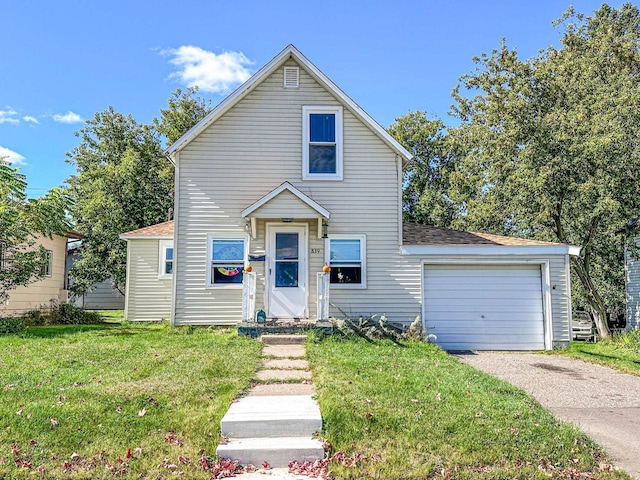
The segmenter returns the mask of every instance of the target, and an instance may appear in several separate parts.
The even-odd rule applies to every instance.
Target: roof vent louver
[[[295,67],[285,66],[284,69],[284,88],[299,88],[299,67]]]

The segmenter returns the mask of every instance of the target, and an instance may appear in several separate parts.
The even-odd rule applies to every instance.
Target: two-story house
[[[453,349],[541,349],[569,343],[571,309],[568,255],[576,250],[564,245],[406,224],[402,220],[403,169],[412,157],[395,139],[291,44],[213,109],[211,113],[166,150],[175,166],[175,220],[121,235],[128,243],[126,318],[133,320],[170,319],[173,324],[224,325],[237,323],[243,318],[243,279],[250,273],[256,280],[253,310],[263,310],[269,318],[318,318],[318,273],[328,264],[332,313],[385,314],[392,321],[408,325],[418,317],[443,347]]]

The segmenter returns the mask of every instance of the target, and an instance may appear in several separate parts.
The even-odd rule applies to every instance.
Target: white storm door
[[[268,283],[267,294],[268,316],[278,318],[307,318],[307,312],[308,269],[307,262],[307,226],[267,225],[268,257],[267,279]]]

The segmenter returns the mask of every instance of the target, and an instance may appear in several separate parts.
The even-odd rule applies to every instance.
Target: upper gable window
[[[310,180],[343,180],[342,166],[342,107],[303,106],[303,179]]]

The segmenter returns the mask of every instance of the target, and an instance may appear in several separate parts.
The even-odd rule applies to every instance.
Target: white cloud
[[[19,119],[15,117],[18,114],[15,110],[8,106],[7,106],[5,110],[0,110],[0,124],[7,123],[17,124],[21,122]]]
[[[217,54],[207,51],[195,46],[182,46],[176,49],[165,50],[160,53],[172,57],[169,61],[179,69],[170,76],[176,78],[189,87],[196,86],[204,91],[222,94],[229,92],[233,87],[245,81],[252,75],[248,67],[254,63],[241,52],[230,51]]]
[[[76,113],[70,111],[65,114],[54,114],[52,117],[54,121],[61,123],[70,124],[75,123],[79,123],[83,122],[82,117]]]
[[[5,161],[15,165],[24,164],[25,157],[16,152],[4,147],[0,146],[0,157],[3,157]]]
[[[23,119],[25,122],[29,122],[37,124],[41,123],[35,117],[31,116],[24,116]]]

